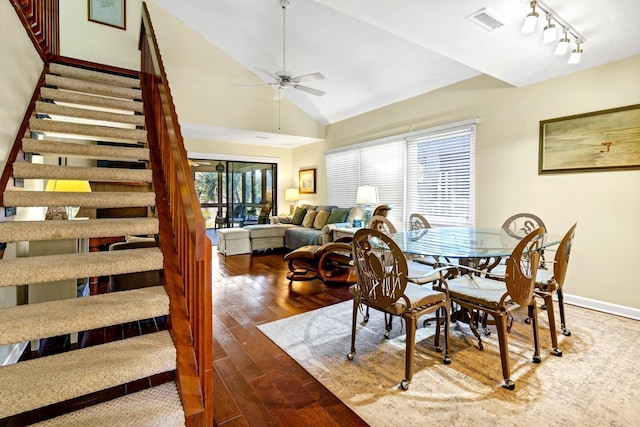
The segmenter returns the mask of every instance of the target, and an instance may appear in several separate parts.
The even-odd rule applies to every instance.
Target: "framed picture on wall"
[[[299,194],[316,194],[316,169],[314,168],[312,169],[303,169],[299,170]]]
[[[539,151],[539,174],[571,172],[583,172],[611,170],[640,169],[640,104],[540,121]]]
[[[126,0],[88,0],[88,20],[94,22],[125,30],[126,30]]]

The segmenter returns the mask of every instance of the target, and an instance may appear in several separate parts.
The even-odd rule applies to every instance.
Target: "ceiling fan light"
[[[537,25],[538,19],[539,16],[537,12],[533,11],[534,12],[529,13],[525,19],[522,28],[522,32],[527,34],[531,33],[536,30],[535,29]]]

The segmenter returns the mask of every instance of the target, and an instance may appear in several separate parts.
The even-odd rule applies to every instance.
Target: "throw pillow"
[[[318,211],[307,211],[305,215],[301,225],[306,228],[312,228]]]
[[[327,222],[328,219],[330,215],[330,213],[326,211],[322,210],[318,211],[317,210],[317,214],[312,227],[319,230],[322,229]]]
[[[298,207],[295,212],[293,217],[291,223],[295,225],[301,225],[304,218],[307,212],[307,210],[303,208]]]
[[[345,222],[345,221],[350,209],[348,208],[334,208],[331,212],[331,213],[327,221],[327,224],[341,223]]]
[[[362,219],[363,217],[363,212],[361,208],[359,207],[352,207],[349,212],[349,213],[345,222],[352,223],[354,219]]]

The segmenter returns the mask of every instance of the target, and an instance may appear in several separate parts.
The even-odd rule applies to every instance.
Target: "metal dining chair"
[[[449,295],[453,303],[457,304],[469,313],[484,313],[493,317],[497,330],[504,383],[503,387],[511,390],[515,389],[515,383],[510,379],[511,373],[508,345],[507,318],[509,311],[522,306],[531,307],[534,342],[534,351],[533,362],[540,363],[540,355],[538,333],[537,308],[534,302],[535,277],[539,266],[539,252],[540,238],[546,231],[542,228],[538,228],[522,239],[513,251],[506,263],[506,275],[504,281],[485,276],[475,275],[475,270],[460,265],[461,270],[467,269],[467,273],[455,278],[443,280],[448,284]],[[473,332],[478,339],[478,346],[482,350],[482,343],[480,335],[474,327],[473,322],[469,322]]]
[[[439,347],[440,321],[436,324],[435,344],[437,351],[444,351],[443,363],[449,364],[449,338],[450,308],[446,283],[442,283],[439,290],[435,290],[431,287],[412,284],[407,281],[407,262],[401,250],[391,238],[382,232],[368,228],[363,228],[355,233],[352,244],[354,260],[357,272],[357,283],[349,288],[354,298],[352,322],[351,349],[346,358],[353,360],[356,353],[355,341],[356,335],[357,314],[361,305],[383,312],[390,319],[394,316],[399,316],[406,322],[405,375],[399,386],[406,391],[413,377],[413,364],[415,348],[415,337],[418,319],[425,314],[444,311],[444,349]],[[386,325],[385,338],[390,331],[390,320]]]

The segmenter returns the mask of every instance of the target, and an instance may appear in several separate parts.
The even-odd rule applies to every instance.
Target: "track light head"
[[[568,37],[568,31],[566,27],[564,27],[563,30],[563,36],[558,42],[554,51],[554,54],[559,56],[564,55],[567,53],[570,44],[570,40]]]
[[[548,13],[546,18],[547,20],[547,24],[543,31],[543,43],[549,43],[553,42],[557,40],[557,34],[555,25],[552,21],[553,17],[551,13]]]
[[[537,5],[537,1],[535,0],[530,3],[532,10],[526,17],[523,24],[522,29],[522,33],[532,33],[536,28],[539,16],[535,9]]]
[[[573,50],[568,61],[569,64],[579,64],[581,60],[581,58],[583,51],[581,47],[582,40],[578,39],[576,41],[576,49]]]

